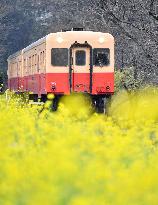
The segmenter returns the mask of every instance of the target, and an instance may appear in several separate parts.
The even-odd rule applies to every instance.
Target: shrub
[[[132,91],[142,88],[142,79],[137,76],[136,75],[136,69],[133,67],[127,67],[129,68],[125,68],[122,70],[115,70],[115,90],[117,93],[120,89],[124,89],[130,92],[131,91]]]

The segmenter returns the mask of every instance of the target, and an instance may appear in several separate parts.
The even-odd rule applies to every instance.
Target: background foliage
[[[45,1],[39,0],[1,0],[0,3],[0,70],[6,70],[6,60],[9,55],[16,51],[25,47],[36,40],[51,32],[59,31],[63,28],[67,29],[74,27],[84,27],[84,29],[111,33],[115,38],[115,45],[116,49],[115,53],[116,59],[116,67],[120,69],[128,67],[134,67],[137,72],[139,78],[145,83],[152,83],[157,84],[158,75],[157,70],[158,63],[157,40],[158,17],[157,2],[156,0],[119,0],[121,1],[113,0],[86,0],[88,1],[80,0],[63,0],[59,1],[55,0],[49,0]]]
[[[115,70],[115,92],[117,92],[122,89],[124,89],[129,92],[132,91],[133,91],[143,88],[144,85],[143,80],[140,76],[137,76],[137,71],[135,67],[128,67],[123,70]]]

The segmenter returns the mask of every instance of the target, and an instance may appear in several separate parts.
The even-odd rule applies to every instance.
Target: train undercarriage
[[[111,99],[111,95],[89,95],[90,99],[91,99],[90,102],[92,109],[97,113],[107,113],[108,108],[110,105]],[[63,96],[64,95],[55,95],[52,101],[51,106],[51,110],[53,111],[57,111],[60,100]],[[41,95],[41,98],[39,99],[37,94],[30,94],[29,96],[29,100],[32,100],[34,102],[38,102],[40,99],[40,102],[45,103],[48,99],[47,100],[47,95]]]

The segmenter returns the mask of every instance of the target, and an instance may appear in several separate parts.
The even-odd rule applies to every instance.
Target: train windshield
[[[52,48],[51,53],[51,64],[54,66],[68,66],[68,49],[66,48]]]
[[[76,65],[80,66],[84,66],[86,63],[86,52],[83,50],[80,50],[76,51]]]
[[[93,49],[93,64],[96,66],[101,66],[99,67],[108,66],[110,63],[110,49],[108,48],[97,48]]]

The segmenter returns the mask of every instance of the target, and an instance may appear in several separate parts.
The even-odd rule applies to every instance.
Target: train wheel
[[[44,102],[44,104],[47,100],[47,95],[43,94],[41,96],[41,102]]]
[[[96,100],[96,112],[99,113],[104,113],[104,98],[100,97],[99,96]]]
[[[52,111],[57,111],[59,102],[59,96],[55,96],[55,97],[52,102],[51,107]]]
[[[99,97],[92,98],[92,105],[97,113],[102,113],[107,114],[108,112],[109,107],[111,102],[111,96],[107,96],[103,97],[101,96],[97,96]]]
[[[111,101],[112,103],[111,97],[113,96],[109,95],[107,96],[106,97],[106,102],[105,104],[106,112],[104,113],[108,114],[109,113],[109,109],[111,106]]]
[[[38,102],[38,95],[36,94],[34,94],[33,99],[34,102]]]
[[[33,100],[33,102],[38,102],[38,94],[29,94],[29,100]]]

